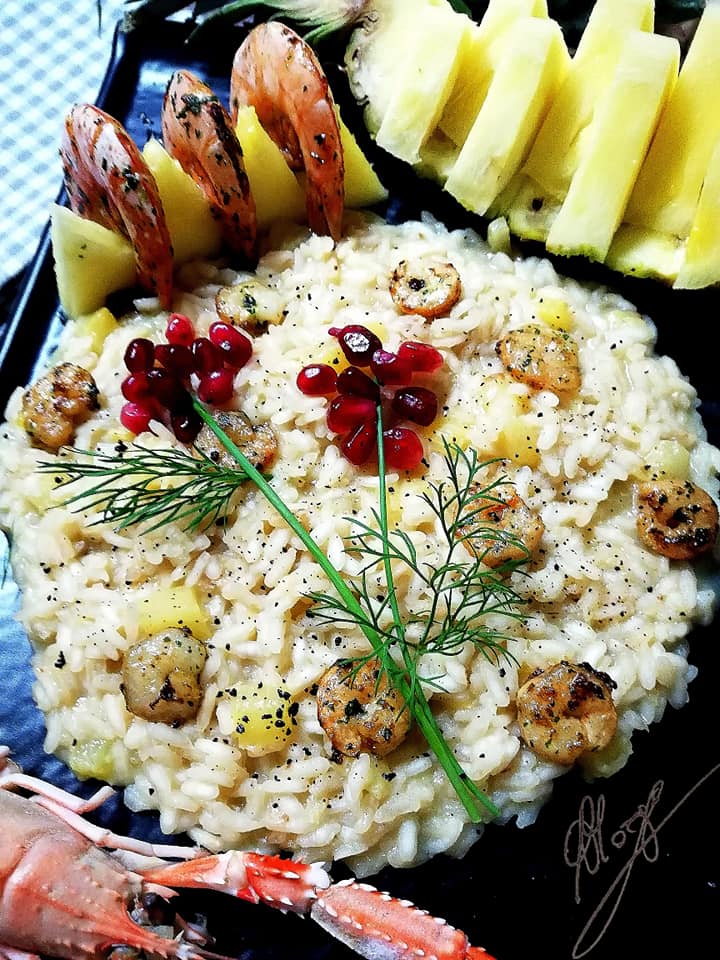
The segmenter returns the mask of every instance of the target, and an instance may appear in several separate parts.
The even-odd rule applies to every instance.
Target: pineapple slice
[[[720,138],[720,102],[716,96],[720,84],[720,7],[706,7],[691,43],[676,85],[658,124],[657,131],[628,203],[625,222],[681,238],[689,237],[704,177],[714,147]]]
[[[705,177],[700,199],[687,243],[685,258],[674,285],[677,289],[697,289],[720,282],[720,143],[718,143],[711,158]]]
[[[405,51],[394,77],[391,95],[376,134],[376,143],[391,154],[411,164],[419,164],[421,148],[435,128],[455,83],[470,37],[472,23],[467,17],[456,14],[447,5],[437,6],[430,5],[416,17],[419,26],[414,35],[406,36],[400,49]]]
[[[338,118],[345,170],[344,183],[344,198],[346,206],[355,209],[374,205],[387,199],[388,194],[368,160],[351,132],[347,127],[338,112]]]
[[[627,35],[613,81],[595,112],[592,123],[588,128],[580,162],[574,174],[566,197],[549,231],[546,245],[551,252],[567,255],[580,254],[599,261],[605,260],[613,237],[621,221],[632,188],[646,154],[661,112],[676,80],[679,66],[679,46],[673,38],[633,30]]]
[[[493,77],[487,96],[445,184],[446,190],[467,208],[479,214],[484,214],[521,165],[543,117],[569,65],[569,57],[559,25],[550,19],[526,18],[515,23],[507,36],[508,50]]]
[[[71,319],[101,309],[110,293],[134,285],[136,278],[136,266],[133,248],[126,238],[98,224],[80,217],[65,207],[53,205],[51,212],[51,237],[57,285],[61,307]]]
[[[202,605],[199,591],[193,586],[180,585],[161,587],[144,596],[136,602],[138,629],[142,635],[151,635],[169,628],[189,628],[197,639],[207,639],[213,631],[212,623],[209,615]]]
[[[216,255],[221,249],[222,237],[219,223],[214,219],[204,194],[197,184],[167,152],[157,139],[151,138],[143,149],[143,156],[156,181],[165,213],[172,244],[174,261],[179,264],[190,260]]]
[[[278,218],[303,222],[306,216],[305,194],[297,179],[288,166],[280,150],[259,122],[254,107],[245,105],[239,109],[236,124],[236,132],[243,151],[246,171],[255,203],[258,226],[263,229]]]
[[[513,181],[505,196],[498,200],[493,210],[507,214],[513,233],[524,238],[545,241],[579,162],[584,130],[592,120],[596,105],[615,72],[623,41],[630,29],[652,30],[654,19],[654,0],[598,0],[593,9],[567,74],[548,111],[521,172]]]
[[[672,283],[677,277],[684,258],[684,243],[674,236],[645,228],[622,223],[614,237],[604,262],[610,267],[626,275],[658,279]]]
[[[81,338],[88,337],[90,349],[99,356],[105,340],[109,334],[118,328],[117,320],[111,311],[105,307],[103,307],[89,314],[78,317],[75,324],[75,330],[76,336]]]

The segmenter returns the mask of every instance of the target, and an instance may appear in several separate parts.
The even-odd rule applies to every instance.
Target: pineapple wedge
[[[61,307],[68,317],[72,318],[91,313],[104,306],[107,296],[115,291],[134,285],[136,278],[136,266],[133,248],[126,238],[98,224],[80,217],[68,209],[56,204],[51,208],[51,237],[56,278]]]
[[[627,34],[614,79],[596,110],[592,123],[587,129],[581,159],[570,184],[567,195],[549,231],[546,247],[552,252],[567,255],[583,255],[595,260],[604,261],[621,220],[634,183],[646,154],[661,112],[676,81],[679,67],[679,46],[674,39],[636,30]]]
[[[614,236],[605,261],[610,268],[624,274],[638,277],[659,279],[671,283],[676,279],[683,263],[685,252],[685,243],[672,235],[628,224],[622,224]]]
[[[375,205],[387,199],[388,192],[382,184],[369,161],[358,144],[355,138],[342,119],[338,110],[338,118],[345,170],[344,183],[344,200],[347,207],[355,209]]]
[[[199,186],[166,151],[157,139],[151,138],[143,149],[143,156],[156,181],[165,213],[172,244],[174,261],[179,264],[189,260],[216,255],[221,250],[222,236],[219,224],[213,217],[208,202]]]
[[[614,75],[624,38],[630,29],[652,31],[654,20],[654,0],[598,0],[593,9],[567,74],[548,111],[520,174],[514,178],[505,196],[498,199],[494,211],[508,216],[512,232],[524,238],[545,241],[553,221],[564,199],[579,161],[584,131],[592,120],[596,105]]]
[[[720,138],[720,102],[716,94],[720,86],[720,7],[706,7],[690,46],[671,97],[660,119],[654,139],[630,197],[624,220],[628,223],[680,238],[687,238],[692,226],[705,173],[715,146]]]
[[[467,208],[479,214],[484,214],[521,165],[543,118],[568,68],[570,60],[559,25],[550,19],[524,18],[515,22],[508,32],[506,53],[494,74],[485,100],[445,184],[446,190]]]
[[[687,243],[684,263],[678,273],[674,286],[679,289],[696,289],[720,283],[720,143],[718,143],[709,163],[694,220]]]

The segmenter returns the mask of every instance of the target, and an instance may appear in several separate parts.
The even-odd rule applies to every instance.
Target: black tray
[[[666,956],[716,942],[715,920],[720,908],[719,832],[716,815],[720,770],[713,688],[720,662],[714,627],[694,631],[690,656],[700,676],[690,685],[690,703],[678,712],[669,707],[662,722],[634,735],[634,753],[625,769],[609,780],[586,784],[574,770],[555,784],[554,796],[531,828],[489,826],[471,852],[461,861],[441,856],[421,868],[403,871],[387,869],[371,881],[464,929],[473,943],[484,946],[501,960],[565,960],[582,957]],[[166,81],[179,64],[199,73],[226,101],[231,57],[242,35],[227,30],[199,49],[185,46],[186,27],[169,22],[141,40],[119,34],[98,103],[121,121],[140,145],[159,128],[159,109]],[[718,290],[678,294],[651,282],[624,279],[581,261],[562,261],[558,269],[578,278],[603,281],[627,296],[652,317],[658,328],[658,349],[673,356],[698,390],[711,441],[720,444],[720,392],[715,351],[707,339],[720,305]],[[25,770],[86,795],[98,784],[78,783],[65,766],[43,752],[44,721],[32,701],[28,640],[14,619],[18,590],[7,574],[0,593],[0,656],[5,680],[0,705],[0,743],[8,743]],[[180,898],[184,913],[207,912],[221,951],[249,960],[284,956],[339,959],[353,955],[309,921],[205,893]],[[0,401],[3,405],[13,389],[30,381],[36,364],[48,354],[61,324],[47,232],[27,275],[0,345]],[[328,72],[345,117],[374,161],[392,196],[384,211],[390,219],[408,218],[428,209],[449,225],[483,226],[432,185],[415,180],[403,166],[375,149],[361,130],[359,110],[351,99],[333,51],[327,57]],[[131,815],[116,796],[95,818],[118,831],[156,839],[161,838],[155,814]],[[348,874],[339,864],[332,872],[337,879]]]

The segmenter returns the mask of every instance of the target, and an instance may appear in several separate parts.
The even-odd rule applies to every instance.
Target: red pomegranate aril
[[[135,403],[141,403],[149,399],[152,394],[152,388],[148,373],[143,371],[139,371],[131,374],[122,381],[121,388],[122,394],[126,400]]]
[[[231,370],[224,368],[207,372],[200,377],[198,388],[198,396],[204,403],[215,404],[221,404],[227,402],[233,396],[234,382],[234,375]]]
[[[191,321],[187,316],[177,313],[173,313],[169,317],[165,333],[166,339],[169,344],[180,346],[190,347],[195,337],[195,333],[193,325]]]
[[[191,346],[193,361],[194,371],[200,376],[211,371],[223,368],[224,358],[222,353],[208,338],[202,337],[194,340]]]
[[[343,395],[339,395],[332,400],[328,408],[326,419],[328,428],[335,433],[343,434],[353,430],[359,425],[363,423],[375,422],[376,412],[376,407],[374,402],[366,398]]]
[[[396,385],[409,383],[412,377],[412,367],[410,361],[402,358],[397,354],[380,349],[375,351],[372,356],[371,365],[372,372],[379,382],[384,385]]]
[[[386,465],[391,468],[401,470],[411,470],[418,466],[424,455],[423,445],[417,434],[409,428],[395,427],[383,431],[383,447]]]
[[[419,386],[412,386],[399,389],[395,392],[392,402],[392,409],[400,417],[424,426],[430,425],[437,416],[438,404],[437,398],[432,390]]]
[[[308,396],[328,396],[336,393],[338,377],[333,367],[327,364],[310,364],[301,369],[296,378],[296,384],[301,393]]]
[[[202,421],[197,413],[191,408],[187,410],[181,410],[171,413],[171,426],[176,437],[181,443],[189,444],[194,442],[202,426]]]
[[[163,368],[158,367],[148,372],[147,376],[152,396],[165,407],[171,408],[181,402],[186,395],[186,389],[174,373]]]
[[[359,466],[367,462],[375,449],[376,443],[376,424],[372,423],[362,423],[355,428],[355,430],[343,437],[340,443],[341,450],[346,459],[354,465]]]
[[[211,324],[208,332],[211,343],[221,352],[225,361],[235,369],[239,369],[245,365],[252,355],[252,343],[250,339],[230,324],[222,321],[218,321]]]
[[[336,334],[340,345],[347,360],[357,366],[365,367],[369,366],[374,353],[382,348],[381,342],[377,335],[362,325],[346,325]]]
[[[128,402],[123,405],[120,414],[120,420],[124,427],[136,435],[144,432],[148,430],[149,424],[154,415],[154,410],[152,406],[133,402]]]
[[[155,356],[157,360],[164,368],[182,378],[189,376],[194,368],[194,360],[189,346],[172,343],[157,345],[155,349]]]
[[[144,338],[135,338],[129,342],[124,355],[124,362],[127,370],[132,373],[149,371],[152,367],[154,362],[155,346],[151,340]]]
[[[419,373],[432,373],[438,370],[443,364],[443,356],[437,349],[428,344],[412,341],[405,341],[400,346],[398,350],[399,357],[410,362],[412,370]]]
[[[365,397],[375,402],[380,398],[380,392],[377,383],[369,377],[361,370],[357,367],[351,366],[342,371],[337,377],[337,388],[338,392],[345,395]]]

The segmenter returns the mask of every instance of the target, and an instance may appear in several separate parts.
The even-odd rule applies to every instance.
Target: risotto
[[[487,461],[497,457],[521,501],[542,521],[540,543],[527,565],[508,578],[523,602],[521,619],[487,616],[506,635],[508,656],[487,657],[467,643],[457,654],[427,653],[420,670],[438,725],[464,770],[492,799],[504,820],[529,825],[567,767],[535,752],[520,738],[516,693],[534,671],[562,661],[587,664],[611,678],[619,726],[610,744],[579,759],[588,777],[612,775],[627,763],[633,732],[659,720],[667,704],[682,707],[695,669],[688,663],[688,632],[712,619],[716,600],[708,574],[713,555],[689,563],[655,553],[638,536],[633,489],[658,472],[696,483],[717,501],[720,452],[707,442],[693,389],[670,358],[654,355],[655,328],[618,295],[563,279],[544,259],[517,260],[492,251],[471,231],[449,232],[432,220],[392,225],[357,216],[341,242],[293,231],[262,257],[256,274],[281,305],[279,320],[254,336],[252,360],[238,372],[233,404],[257,424],[271,424],[279,442],[271,483],[345,577],[357,578],[364,561],[345,548],[360,522],[372,523],[378,500],[377,465],[352,466],[326,423],[327,399],[301,394],[295,380],[306,363],[342,363],[331,328],[360,323],[379,335],[388,351],[407,340],[430,344],[443,355],[443,368],[431,378],[441,406],[432,425],[417,428],[424,445],[424,461],[412,472],[387,471],[389,523],[406,534],[428,570],[442,562],[443,544],[438,519],[421,495],[446,477],[443,438]],[[21,620],[34,645],[34,695],[47,720],[46,746],[79,773],[125,786],[125,802],[134,810],[157,809],[164,832],[184,832],[209,849],[289,850],[309,860],[346,860],[358,874],[419,863],[441,851],[460,856],[480,835],[416,728],[388,755],[338,756],[318,719],[315,691],[320,678],[337,660],[365,653],[368,643],[358,628],[312,616],[307,593],[330,589],[317,563],[252,483],[241,487],[225,523],[192,532],[176,522],[154,531],[118,528],[63,503],[69,494],[36,464],[53,456],[32,446],[20,422],[21,390],[11,398],[0,444],[0,521],[13,537],[13,568],[22,592]],[[123,691],[123,662],[148,629],[148,607],[166,618],[161,627],[190,625],[206,642],[198,713],[184,724],[154,722],[129,711]],[[167,318],[152,300],[142,300],[100,339],[83,323],[68,323],[56,357],[92,371],[101,405],[75,432],[75,448],[112,450],[129,439],[119,420],[124,350],[134,337],[162,340]],[[577,347],[580,385],[566,397],[511,375],[495,345],[510,332],[531,326],[563,332]],[[397,309],[388,284],[401,260],[450,262],[460,275],[460,295],[448,311],[432,319]],[[182,267],[174,309],[188,315],[200,335],[217,319],[214,294],[244,277],[219,263]],[[237,736],[237,696],[259,686],[283,691],[293,708],[287,731],[269,741],[247,743]],[[396,585],[400,610],[422,607],[424,584],[411,570],[397,570]],[[166,449],[180,444],[160,423],[140,438],[144,447]],[[370,593],[382,600],[384,576],[370,573]]]

